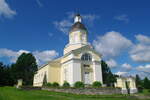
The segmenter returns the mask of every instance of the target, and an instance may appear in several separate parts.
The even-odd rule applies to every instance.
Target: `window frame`
[[[81,56],[81,60],[84,61],[92,61],[92,58],[91,54],[87,53],[85,53]]]

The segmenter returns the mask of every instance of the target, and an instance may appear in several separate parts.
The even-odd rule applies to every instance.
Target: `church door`
[[[90,72],[85,72],[84,75],[84,83],[87,84],[91,84]]]

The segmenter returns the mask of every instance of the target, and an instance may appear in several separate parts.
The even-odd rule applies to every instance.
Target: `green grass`
[[[150,89],[144,89],[142,93],[139,93],[139,95],[141,95],[150,96]]]
[[[132,98],[128,96],[122,95],[96,95],[92,96],[94,95],[80,95],[65,93],[52,92],[41,90],[32,90],[28,91],[24,90],[20,90],[12,87],[0,87],[0,100],[137,100],[139,99]]]

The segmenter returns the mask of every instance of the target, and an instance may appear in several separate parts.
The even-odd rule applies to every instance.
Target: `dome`
[[[80,22],[77,22],[73,25],[72,26],[70,32],[79,30],[83,30],[87,31],[86,27]]]

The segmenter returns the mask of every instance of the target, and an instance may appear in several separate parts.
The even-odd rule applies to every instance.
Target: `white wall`
[[[81,61],[77,60],[73,60],[73,67],[72,65],[73,69],[72,67],[73,71],[73,84],[78,81],[81,81],[82,80],[81,75],[82,77],[81,73],[82,75],[81,70]]]
[[[70,83],[71,85],[73,76],[72,72],[73,73],[72,65],[72,61],[67,61],[69,62],[65,62],[62,66],[61,75],[61,86],[64,82],[65,81],[66,81]],[[65,68],[67,70],[67,74],[68,76],[65,76]],[[66,77],[66,79],[64,78]]]
[[[94,81],[100,81],[103,85],[102,74],[102,70],[100,60],[99,62],[95,62],[94,60],[93,65],[93,70],[94,74],[93,72],[94,77]]]
[[[73,59],[67,62],[62,65],[63,69],[62,67],[62,79],[61,83],[63,84],[64,80],[65,81],[69,82],[71,86],[73,86],[75,82],[80,81],[81,81],[81,63],[77,60]],[[65,73],[64,75],[65,71],[64,73],[65,69],[67,70],[67,76],[65,76]],[[65,77],[67,77],[66,81],[65,78]]]

